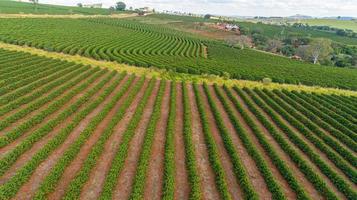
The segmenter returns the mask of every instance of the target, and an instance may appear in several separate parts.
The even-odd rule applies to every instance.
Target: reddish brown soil
[[[146,182],[144,194],[144,199],[160,199],[162,195],[162,191],[164,166],[165,140],[166,140],[166,130],[168,119],[170,103],[170,84],[167,84],[166,86],[161,108],[161,115],[156,127],[154,139],[152,147],[151,157],[147,172],[148,176],[146,178]]]
[[[214,100],[228,131],[239,157],[244,165],[250,180],[255,190],[258,194],[260,199],[271,199],[271,194],[267,187],[267,186],[263,177],[257,167],[256,164],[253,159],[248,153],[238,135],[235,130],[233,125],[230,120],[228,115],[225,110],[222,104],[218,98],[215,91],[213,87],[209,87],[211,95]],[[229,99],[227,96],[226,99],[229,103]],[[221,90],[222,95],[225,92]]]
[[[113,192],[113,199],[127,199],[130,194],[134,176],[136,172],[136,168],[140,154],[142,145],[146,131],[146,128],[148,124],[153,110],[155,99],[158,93],[159,85],[158,81],[154,90],[152,94],[149,99],[149,101],[145,108],[143,113],[142,118],[136,130],[135,134],[130,143],[128,154],[118,180],[118,183],[116,187]]]
[[[203,133],[202,131],[202,127],[196,104],[195,97],[192,85],[188,85],[188,94],[191,108],[192,122],[192,135],[193,133],[192,139],[194,146],[196,158],[198,169],[198,173],[200,177],[201,183],[201,187],[203,199],[211,200],[220,199],[219,193],[216,187],[215,182],[215,176],[213,171],[210,165],[207,151]]]
[[[58,125],[49,133],[40,140],[34,143],[32,147],[21,155],[17,160],[5,174],[1,177],[0,182],[6,181],[14,175],[17,171],[19,169],[25,165],[32,157],[34,155],[46,144],[59,133],[61,129],[66,127],[71,120],[73,119],[74,115],[72,115],[62,123]],[[16,140],[8,145],[1,149],[0,152],[4,152],[3,156],[4,155],[9,152],[10,152],[18,145],[24,140],[28,137],[22,136],[17,140]],[[91,98],[93,99],[101,93],[104,89],[102,89],[96,94]],[[83,109],[86,104],[85,104],[81,106],[80,110]],[[100,80],[95,81],[99,83]],[[111,83],[111,81],[108,83],[107,84]],[[28,136],[27,134],[24,135]]]
[[[80,199],[86,199],[88,200],[93,199],[93,200],[98,198],[102,190],[106,175],[110,169],[111,163],[114,158],[116,152],[121,141],[123,134],[127,127],[135,112],[137,107],[142,99],[143,96],[146,89],[146,87],[142,87],[138,94],[137,98],[135,98],[133,102],[126,111],[121,121],[115,126],[112,136],[108,140],[105,145],[104,150],[102,154],[98,160],[96,165],[92,171],[87,182],[84,186],[82,190]]]
[[[44,179],[49,173],[51,168],[55,165],[58,160],[69,147],[78,137],[80,134],[87,126],[90,122],[104,107],[111,99],[115,95],[115,91],[118,91],[123,83],[122,81],[116,88],[114,92],[113,92],[106,98],[102,104],[101,104],[88,115],[80,123],[72,132],[68,137],[65,142],[56,149],[48,158],[48,159],[41,163],[34,172],[28,181],[19,189],[18,195],[27,194],[25,199],[30,199],[34,194]],[[54,130],[57,131],[59,130]],[[16,196],[19,197],[21,196]]]
[[[237,181],[236,175],[235,174],[233,170],[233,165],[230,161],[230,159],[229,155],[224,146],[221,136],[211,109],[208,102],[206,95],[202,87],[200,85],[199,89],[203,102],[206,112],[210,127],[212,135],[215,141],[220,157],[220,161],[224,170],[226,177],[227,186],[232,198],[235,199],[241,199],[243,198],[243,194]]]
[[[3,130],[2,130],[0,134],[2,134],[12,130],[14,128],[26,122],[30,119],[42,112],[43,110],[47,109],[49,105],[50,105],[55,101],[62,98],[63,97],[69,93],[70,93],[71,89],[69,89],[63,93],[59,96],[48,102],[40,108],[28,114],[22,118],[13,123],[8,127]],[[83,91],[82,91],[73,97],[63,105],[54,112],[46,117],[38,124],[33,127],[27,131],[25,132],[27,133],[32,132],[37,129],[48,121],[56,116],[66,108],[72,104],[85,94],[85,91],[87,91],[89,87],[87,87],[87,88]],[[80,84],[84,82],[86,82],[82,80]],[[94,83],[90,84],[94,86]]]
[[[174,195],[176,200],[181,199],[188,199],[189,195],[190,187],[189,189],[188,177],[186,169],[185,158],[185,148],[183,136],[183,116],[184,110],[183,112],[182,95],[182,85],[178,83],[176,87],[177,89],[176,111],[175,132],[175,187],[175,193]]]
[[[74,97],[67,103],[65,104],[63,108],[57,111],[56,111],[48,117],[41,123],[37,125],[33,128],[28,131],[11,143],[6,146],[2,148],[0,148],[0,155],[3,155],[13,149],[24,140],[35,130],[42,126],[44,124],[48,122],[50,116],[54,116],[57,117],[57,115],[76,101],[83,95],[91,88],[95,87],[107,74],[105,74],[97,79],[84,90],[79,93]],[[51,103],[47,103],[38,110],[34,111],[32,115],[39,113],[38,111],[47,108],[47,106]],[[47,137],[51,137],[49,133],[48,135],[44,137],[42,141]],[[82,80],[78,85],[87,80]],[[11,127],[15,127],[15,124],[12,124]],[[64,94],[59,97],[60,99],[61,97],[66,94]],[[25,121],[25,119],[21,119],[21,121]],[[83,105],[80,107],[84,107]],[[64,123],[60,124],[61,125]]]
[[[53,76],[55,73],[60,72],[58,71],[56,72],[55,72],[49,75],[44,76],[36,80],[31,82],[31,83],[28,83],[28,84],[15,89],[5,94],[6,95],[12,94],[13,93],[20,89],[21,89],[29,85],[29,84],[33,84],[33,83],[38,82],[44,79],[46,79],[50,76]],[[28,95],[29,95],[34,92],[33,91],[33,90],[29,91],[28,91],[21,94],[18,98]],[[62,77],[58,77],[53,80],[51,81],[54,81]],[[59,70],[62,71],[66,69],[61,69],[63,70]],[[67,72],[66,74],[70,73],[71,72]],[[45,86],[43,85],[41,86],[39,87],[41,87]],[[46,84],[48,84],[47,82]]]
[[[349,184],[357,189],[357,185],[353,184],[343,172],[338,168],[328,159],[326,155],[314,146],[309,140],[304,137],[302,133],[301,133],[286,120],[282,117],[279,113],[275,112],[284,123],[299,136],[299,138],[305,141],[320,157],[323,160],[337,173],[345,179]],[[294,149],[299,152],[300,156],[301,156],[309,163],[316,173],[318,173],[326,182],[329,187],[330,188],[334,190],[335,194],[339,195],[340,198],[343,198],[343,194],[340,193],[335,187],[329,178],[323,174],[319,168],[312,162],[306,154],[302,151],[292,142],[290,142],[288,137],[284,134],[282,136],[287,140],[290,145],[290,146],[295,147]],[[281,129],[275,124],[274,125],[275,127],[283,133],[285,132]],[[273,121],[271,118],[270,116],[270,120]]]
[[[41,96],[36,98],[30,102],[26,104],[20,105],[18,108],[14,109],[2,116],[1,115],[0,121],[1,119],[1,118],[5,118],[12,115],[20,110],[26,109],[25,108],[25,107],[34,101],[39,100],[37,99],[44,97],[42,96],[46,96],[53,91],[58,89],[60,87],[66,84],[66,82],[63,83],[59,85],[57,85],[45,94],[44,94]],[[37,88],[30,93],[26,95],[23,96],[29,96],[31,95],[37,91],[41,90],[41,89],[50,84],[51,84],[51,82]],[[77,85],[81,84],[84,80],[81,80]],[[81,75],[77,75],[74,79],[78,78]],[[72,88],[75,87],[74,85]]]
[[[81,169],[83,164],[85,160],[88,156],[92,148],[96,143],[112,119],[115,115],[118,110],[127,99],[129,92],[130,94],[130,88],[116,104],[106,116],[99,124],[96,129],[91,136],[85,143],[76,157],[71,163],[65,170],[56,188],[53,193],[48,196],[48,198],[54,200],[58,199],[58,200],[62,198],[68,186],[72,179],[76,176],[77,172]],[[144,88],[148,83],[146,80]],[[134,82],[131,86],[135,85]]]
[[[269,132],[263,125],[249,110],[247,106],[241,98],[237,95],[236,96],[237,98],[243,107],[249,115],[256,123],[261,130],[262,130],[270,144],[275,150],[278,154],[281,159],[283,159],[294,175],[294,176],[304,188],[309,195],[314,199],[322,199],[321,195],[316,190],[313,186],[306,178],[304,175],[298,168],[295,164],[280,146],[270,134]],[[263,113],[265,113],[259,107],[258,109]],[[267,114],[266,117],[270,117]],[[232,92],[235,94],[237,93]],[[256,137],[255,140],[257,140]]]
[[[295,199],[296,197],[295,193],[290,187],[288,183],[280,173],[268,155],[255,137],[253,131],[245,121],[239,112],[235,108],[234,104],[231,102],[226,94],[223,90],[221,90],[223,95],[225,96],[229,103],[235,115],[236,116],[243,127],[247,132],[252,142],[257,148],[260,153],[263,157],[267,164],[269,168],[272,172],[275,178],[279,183],[282,187],[286,196],[290,199]],[[253,174],[253,176],[259,173],[259,171],[251,172],[252,168],[247,167],[248,171],[249,174]],[[232,93],[235,97],[241,104],[244,108],[244,106],[236,94],[235,94],[233,90]],[[249,165],[250,166],[251,166],[255,165],[255,161],[253,159]],[[252,180],[253,184],[254,184],[254,179]],[[245,156],[242,157],[245,158]],[[245,160],[244,163],[246,162]]]

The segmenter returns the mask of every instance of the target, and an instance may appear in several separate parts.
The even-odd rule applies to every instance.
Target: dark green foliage
[[[144,67],[155,67],[163,69],[171,69],[178,72],[194,74],[212,74],[221,75],[225,72],[229,73],[233,79],[261,80],[267,77],[271,78],[274,82],[287,83],[302,83],[308,85],[315,85],[353,89],[357,89],[357,71],[353,69],[320,66],[306,63],[249,49],[242,49],[230,48],[222,43],[209,40],[203,40],[193,35],[174,30],[162,25],[146,24],[127,19],[114,19],[97,18],[93,19],[8,19],[0,22],[0,41],[44,49],[71,54],[76,54],[100,60],[106,60]],[[255,33],[260,43],[267,41]],[[46,32],[46,37],[42,34],[50,28],[51,32]],[[36,23],[36,30],[32,27]],[[92,32],[94,26],[96,31]],[[264,31],[264,36],[268,31]]]

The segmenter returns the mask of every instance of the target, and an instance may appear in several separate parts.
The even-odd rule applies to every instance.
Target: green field
[[[344,20],[326,19],[310,19],[308,20],[301,20],[301,23],[307,23],[312,26],[328,26],[337,28],[342,29],[347,29],[352,30],[355,32],[357,32],[357,20]]]
[[[179,82],[137,76],[25,53],[0,49],[0,199],[136,199],[220,199],[224,200],[241,199],[308,199],[341,199],[354,200],[356,196],[357,108],[356,97],[306,93],[293,91],[246,88]]]
[[[277,25],[266,24],[249,22],[243,21],[238,21],[237,24],[242,27],[248,28],[250,31],[257,30],[261,31],[265,36],[272,38],[276,37],[280,37],[281,33],[287,34],[288,33],[309,37],[316,38],[328,38],[336,42],[345,44],[350,45],[357,45],[357,38],[351,38],[335,35],[337,34],[328,32],[315,30],[304,30],[296,28],[290,27],[285,27]],[[203,18],[199,17],[181,16],[162,14],[155,14],[144,17],[149,21],[151,20],[157,23],[161,20],[162,21],[168,23],[173,22],[172,25],[174,26],[176,22],[182,22],[188,24],[198,22],[219,22],[219,20],[207,20]]]
[[[76,7],[51,5],[43,4],[38,4],[35,8],[33,4],[29,3],[18,2],[6,0],[0,0],[0,14],[39,14],[62,15],[72,14],[93,15],[108,15],[113,13],[107,9],[95,8],[84,8]]]
[[[261,80],[266,77],[272,78],[274,82],[296,83],[352,89],[357,89],[357,70],[314,65],[247,49],[241,50],[230,48],[219,42],[208,40],[202,40],[196,37],[159,25],[150,25],[131,20],[121,19],[99,19],[0,19],[0,40],[7,43],[30,46],[42,49],[70,54],[77,54],[101,60],[109,60],[144,67],[155,67],[169,69],[184,73],[199,74],[205,73],[222,75],[224,71],[228,72],[232,78],[251,80]]]

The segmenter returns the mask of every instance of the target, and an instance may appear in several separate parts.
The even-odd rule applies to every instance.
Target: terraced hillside
[[[356,171],[357,110],[356,97],[252,89],[235,87],[231,88],[214,85],[199,85],[144,78],[112,71],[0,49],[0,199],[144,199],[200,199],[355,199],[357,178]]]
[[[102,18],[90,19],[0,19],[0,40],[4,42],[19,45],[25,45],[50,51],[54,51],[91,57],[100,60],[109,60],[144,67],[152,67],[163,68],[184,73],[199,74],[212,74],[223,75],[226,71],[234,79],[261,80],[266,77],[272,78],[274,82],[326,86],[357,90],[357,70],[353,69],[330,67],[309,64],[248,49],[242,50],[230,48],[219,42],[204,40],[158,25],[150,25],[127,19],[106,19]]]
[[[40,4],[36,5],[36,7],[31,3],[27,3],[8,0],[1,0],[0,3],[0,14],[40,14],[63,15],[73,14],[92,15],[108,15],[112,13],[108,9],[94,8],[85,8],[66,6],[62,6],[45,4],[41,4],[40,0]]]

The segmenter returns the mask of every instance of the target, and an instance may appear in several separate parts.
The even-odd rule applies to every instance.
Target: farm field
[[[350,38],[336,35],[336,34],[328,32],[315,30],[304,30],[292,27],[286,27],[275,25],[258,23],[254,20],[253,22],[244,20],[236,22],[242,27],[248,28],[250,30],[260,30],[267,36],[273,38],[277,36],[282,32],[290,32],[299,35],[308,36],[314,38],[328,38],[336,42],[351,45],[357,45],[357,38]],[[174,25],[180,22],[187,25],[197,22],[208,22],[212,23],[215,22],[219,22],[219,20],[215,20],[211,19],[209,20],[201,18],[195,17],[183,16],[179,16],[163,14],[152,14],[154,15],[149,15],[144,18],[136,18],[140,21],[148,21],[153,20],[151,21],[158,23],[159,21],[163,21],[167,23],[167,25],[176,26]],[[346,22],[346,28],[349,24],[350,29],[356,28],[356,22],[351,21],[351,23]],[[322,21],[320,24],[330,25],[329,22]],[[343,22],[335,24],[341,24],[341,29]],[[180,30],[184,30],[184,28]]]
[[[38,4],[35,9],[34,4],[30,3],[19,2],[7,0],[1,0],[0,3],[0,14],[38,14],[61,15],[79,14],[84,15],[108,15],[114,13],[108,10],[110,9],[92,8],[84,8],[67,6],[63,6],[44,4]],[[117,13],[121,13],[119,12],[114,12]]]
[[[106,19],[102,18],[90,19],[13,19],[0,20],[0,41],[7,43],[25,46],[29,46],[50,51],[61,52],[66,54],[86,56],[100,60],[106,60],[144,67],[153,67],[176,71],[181,73],[200,74],[210,74],[223,75],[227,72],[232,79],[259,80],[270,77],[274,82],[322,86],[356,90],[357,74],[356,69],[330,67],[314,65],[247,49],[242,50],[230,48],[219,42],[199,38],[161,25],[146,24],[138,22],[132,19]]]
[[[213,85],[177,82],[137,76],[24,53],[0,49],[0,199],[202,199],[354,199],[357,195],[356,153],[357,149],[357,97],[277,90],[231,87]]]
[[[308,20],[301,20],[302,23],[308,23],[309,25],[316,26],[326,25],[329,26],[342,29],[349,29],[355,31],[353,32],[357,32],[357,20],[344,20],[326,19],[312,19]]]

